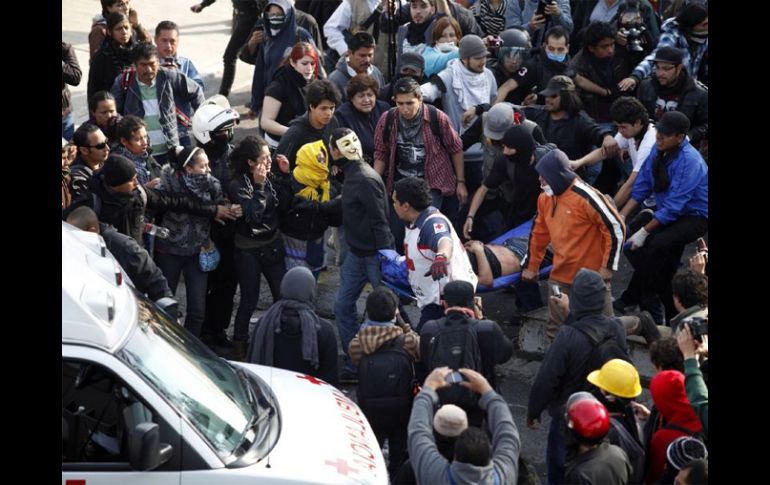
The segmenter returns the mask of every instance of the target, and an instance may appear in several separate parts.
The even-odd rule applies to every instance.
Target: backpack
[[[472,324],[466,316],[459,322],[439,321],[439,332],[430,340],[427,360],[428,370],[430,371],[438,367],[446,366],[454,370],[462,368],[468,368],[483,373],[482,361],[476,331]],[[458,405],[466,410],[476,407],[478,399],[469,389],[455,384],[438,391],[443,404],[449,403]]]
[[[646,454],[645,449],[639,441],[633,437],[623,423],[614,418],[610,420],[613,431],[615,431],[618,443],[614,443],[626,452],[630,466],[631,465],[633,472],[629,480],[629,484],[637,485],[643,483],[646,467]]]
[[[441,139],[441,132],[438,117],[437,110],[434,106],[424,103],[425,108],[428,109],[429,115],[431,132],[438,138]],[[393,124],[395,115],[397,108],[390,108],[387,113],[383,136],[383,139],[386,143],[390,141],[391,128]]]
[[[602,336],[598,335],[593,328],[586,328],[577,321],[573,327],[583,333],[591,344],[592,350],[590,355],[586,364],[586,374],[594,370],[600,369],[607,361],[614,359],[621,359],[631,363],[630,357],[628,353],[617,341],[613,333],[610,332]]]
[[[357,397],[359,406],[367,417],[376,415],[380,423],[384,417],[395,422],[408,420],[412,405],[415,378],[413,360],[404,347],[405,335],[403,334],[389,341],[372,354],[364,354],[358,365],[358,382]]]

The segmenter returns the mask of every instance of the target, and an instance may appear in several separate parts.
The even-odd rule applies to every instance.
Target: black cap
[[[683,63],[684,53],[682,50],[668,46],[659,48],[656,52],[653,61],[656,62],[663,62],[672,64],[679,65]]]
[[[412,52],[407,52],[402,54],[400,58],[398,63],[399,67],[399,71],[405,68],[410,68],[421,73],[425,72],[425,62],[423,57],[421,54]]]
[[[549,80],[546,88],[538,93],[543,96],[553,96],[559,94],[563,90],[571,91],[575,91],[575,86],[573,81],[568,76],[562,75],[556,75]]]
[[[126,157],[118,154],[110,154],[105,162],[101,171],[103,175],[105,183],[110,187],[116,187],[132,180],[137,175],[137,171],[133,162]]]
[[[472,284],[466,281],[460,280],[456,280],[446,284],[443,291],[444,301],[448,307],[456,306],[474,309],[474,288]]]
[[[657,131],[663,135],[668,136],[683,134],[687,134],[690,128],[690,122],[686,115],[678,111],[667,111],[655,125]]]

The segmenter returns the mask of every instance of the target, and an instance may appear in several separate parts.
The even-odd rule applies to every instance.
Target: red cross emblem
[[[439,232],[444,230],[444,227],[442,223],[437,223],[433,225],[435,231]]]
[[[327,460],[326,459],[325,464],[335,467],[338,473],[347,476],[349,471],[350,472],[358,474],[358,470],[349,466],[345,460],[339,458],[335,461]]]
[[[321,380],[309,375],[296,375],[296,377],[300,379],[304,379],[311,383],[316,385],[327,384],[325,381]]]

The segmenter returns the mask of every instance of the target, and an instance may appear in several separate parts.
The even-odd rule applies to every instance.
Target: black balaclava
[[[520,164],[528,164],[535,151],[536,145],[535,141],[532,135],[526,127],[522,125],[514,125],[506,130],[503,136],[502,143],[507,147],[516,149],[515,155],[506,155],[507,160],[513,163]]]

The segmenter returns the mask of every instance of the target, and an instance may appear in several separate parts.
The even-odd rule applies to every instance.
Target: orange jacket
[[[578,270],[583,267],[596,271],[603,267],[617,271],[624,240],[625,226],[614,206],[605,196],[577,177],[562,195],[547,196],[543,193],[539,195],[537,211],[530,236],[528,252],[522,263],[522,267],[537,272],[549,242],[553,242],[554,264],[550,278],[570,286]]]

